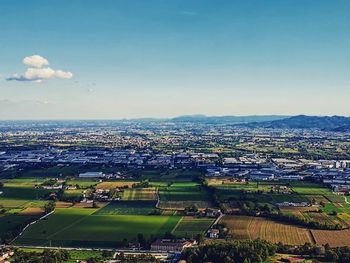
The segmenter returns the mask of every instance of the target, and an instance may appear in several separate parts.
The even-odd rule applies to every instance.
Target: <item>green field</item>
[[[204,218],[184,217],[183,217],[174,230],[173,233],[176,237],[183,238],[194,238],[199,234],[204,234],[209,228],[214,221],[214,219]]]
[[[148,188],[141,188],[125,189],[123,192],[122,199],[125,200],[155,200],[157,199],[156,188],[152,187]]]
[[[14,242],[18,245],[41,245],[64,246],[73,246],[112,247],[117,247],[125,239],[132,240],[136,237],[138,233],[142,233],[147,239],[152,235],[161,237],[167,232],[171,232],[181,217],[175,216],[153,216],[131,215],[98,215],[93,213],[97,211],[96,209],[83,209],[69,208],[67,209],[56,209],[56,212],[47,219],[39,222],[29,227],[21,237]]]
[[[156,201],[126,201],[120,200],[122,201],[115,201],[111,202],[106,206],[94,213],[96,215],[118,215],[123,214],[130,215],[134,214],[135,215],[147,215],[151,213],[155,210]]]
[[[160,200],[163,201],[207,201],[210,199],[208,193],[204,190],[200,184],[192,182],[177,182],[179,183],[174,183],[169,186],[159,188],[160,196]]]
[[[160,181],[164,181],[168,182],[173,181],[182,181],[182,182],[186,181],[190,182],[195,178],[196,178],[202,174],[200,170],[194,169],[189,169],[185,170],[181,169],[166,170],[160,169],[147,169],[145,170],[139,171],[141,180]]]
[[[38,217],[32,216],[19,215],[11,213],[6,213],[5,215],[1,215],[0,218],[0,239],[3,240],[9,238],[11,239],[15,237],[9,233],[13,231],[18,232],[15,230],[21,229],[29,223],[36,219]]]

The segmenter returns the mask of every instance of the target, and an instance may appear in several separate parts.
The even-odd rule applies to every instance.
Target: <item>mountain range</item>
[[[259,128],[284,129],[316,129],[329,131],[346,132],[350,131],[350,117],[338,116],[314,116],[300,115],[294,116],[272,115],[235,116],[216,116],[194,115],[187,115],[173,118],[167,121],[179,123],[183,122],[190,123],[213,124],[228,124],[237,125],[242,127]]]

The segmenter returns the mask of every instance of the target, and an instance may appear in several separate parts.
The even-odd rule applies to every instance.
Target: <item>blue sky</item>
[[[75,0],[49,1],[1,0],[0,8],[0,119],[110,119],[140,117],[163,117],[199,113],[211,115],[283,114],[350,115],[349,99],[350,95],[350,1],[300,0],[241,0],[108,0],[101,1]],[[39,55],[47,60],[50,65],[23,64],[23,58]],[[48,75],[38,75],[42,70],[50,68]],[[28,73],[29,68],[34,68],[34,72]]]

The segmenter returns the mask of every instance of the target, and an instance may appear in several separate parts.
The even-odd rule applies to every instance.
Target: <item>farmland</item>
[[[183,209],[188,206],[196,205],[200,208],[205,208],[211,206],[210,202],[210,198],[208,194],[202,187],[200,184],[191,182],[183,182],[181,183],[173,183],[167,186],[159,187],[160,201],[160,207],[168,209]]]
[[[157,198],[157,189],[153,187],[148,187],[150,188],[141,188],[125,189],[123,192],[122,199],[125,200],[156,200]]]
[[[327,244],[327,242],[330,246],[335,247],[350,246],[350,231],[348,230],[338,231],[318,230],[311,230],[311,232],[315,241],[319,244]]]
[[[137,200],[127,201],[122,200],[120,201],[114,201],[110,203],[96,212],[95,215],[117,215],[122,214],[147,215],[152,213],[156,208],[155,209],[156,202],[154,201],[141,201]]]
[[[130,188],[137,183],[139,183],[136,181],[105,181],[107,182],[102,182],[96,185],[98,186],[95,186],[99,189],[105,189],[122,188]]]
[[[69,208],[65,209],[56,209],[55,213],[46,220],[43,220],[25,230],[27,231],[14,243],[23,245],[27,244],[65,246],[90,246],[115,247],[118,243],[121,244],[124,239],[131,240],[136,238],[137,234],[141,233],[148,239],[151,235],[158,236],[162,236],[167,232],[171,232],[180,219],[178,216],[153,216],[131,215],[100,215],[95,213],[98,209],[86,209]]]
[[[224,223],[230,230],[230,235],[235,239],[254,239],[258,238],[267,240],[273,243],[281,242],[285,244],[294,245],[301,245],[307,242],[312,242],[312,239],[308,229],[298,227],[291,225],[279,223],[266,219],[257,217],[239,216],[225,216],[220,223]]]
[[[183,217],[173,231],[173,234],[178,237],[181,237],[194,238],[199,234],[204,234],[205,232],[211,225],[214,221],[213,219],[205,218],[184,217]]]

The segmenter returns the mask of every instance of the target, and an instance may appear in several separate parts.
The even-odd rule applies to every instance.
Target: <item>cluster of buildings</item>
[[[276,158],[269,159],[261,158],[257,155],[248,155],[247,157],[235,158],[224,158],[222,165],[218,165],[214,167],[208,167],[206,170],[206,176],[211,177],[228,177],[242,180],[263,181],[296,180],[312,179],[314,181],[321,182],[330,187],[334,192],[343,193],[350,193],[350,160],[316,160],[298,159]]]
[[[8,169],[14,166],[24,164],[79,164],[83,165],[88,164],[110,164],[128,167],[139,167],[139,168],[147,166],[154,167],[191,167],[195,166],[199,167],[209,165],[207,164],[214,165],[219,158],[218,154],[193,153],[189,154],[182,153],[164,154],[145,152],[136,152],[136,150],[66,150],[51,147],[38,150],[10,150],[0,152],[0,165],[2,165],[4,169]]]

